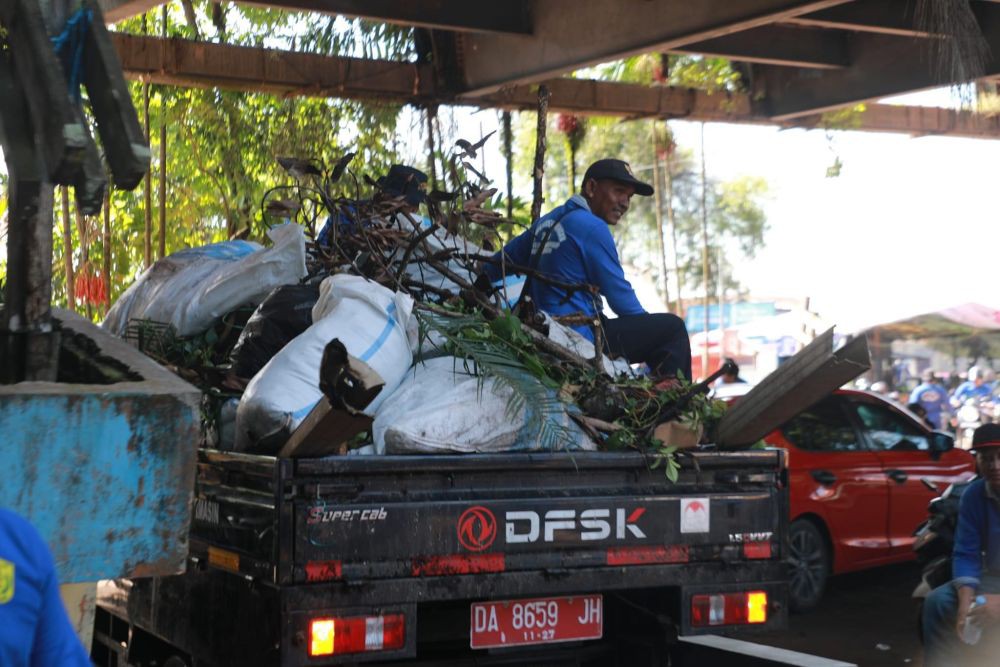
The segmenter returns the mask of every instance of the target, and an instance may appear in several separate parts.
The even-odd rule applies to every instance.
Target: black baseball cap
[[[384,193],[392,197],[405,197],[406,202],[412,205],[418,205],[427,199],[426,188],[428,177],[425,173],[412,167],[397,164],[391,166],[387,174],[376,180],[376,186]]]
[[[980,425],[974,432],[971,448],[974,451],[986,448],[1000,447],[1000,424],[992,423]]]
[[[584,175],[583,183],[592,178],[597,180],[604,179],[610,179],[631,185],[635,188],[636,194],[643,196],[652,196],[654,191],[652,186],[635,178],[628,163],[617,159],[601,159],[590,165]]]

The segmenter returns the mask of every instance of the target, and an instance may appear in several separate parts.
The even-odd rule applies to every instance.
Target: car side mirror
[[[931,434],[930,443],[929,441],[931,457],[936,460],[944,453],[954,448],[954,439],[952,435],[941,431],[936,431]]]

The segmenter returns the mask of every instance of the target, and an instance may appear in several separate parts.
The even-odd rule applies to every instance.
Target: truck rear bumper
[[[186,575],[104,585],[99,594],[100,607],[186,653],[214,663],[237,664],[248,655],[274,655],[271,663],[285,666],[319,664],[307,657],[305,645],[311,620],[322,617],[401,613],[406,617],[406,648],[391,654],[351,657],[351,662],[413,657],[421,644],[468,646],[470,607],[473,602],[602,593],[607,610],[605,619],[632,613],[640,614],[637,623],[648,617],[656,627],[644,635],[666,642],[665,622],[678,634],[693,635],[707,633],[744,635],[787,628],[787,585],[784,564],[774,561],[747,562],[590,568],[399,579],[275,586],[214,569],[189,571]],[[767,621],[756,625],[691,627],[691,596],[751,591],[766,591],[769,603]],[[606,625],[605,641],[613,640],[619,630]]]

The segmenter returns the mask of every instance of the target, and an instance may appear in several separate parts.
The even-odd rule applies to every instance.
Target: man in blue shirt
[[[949,414],[949,404],[947,390],[937,382],[933,370],[927,369],[923,374],[921,383],[914,389],[909,398],[909,402],[918,404],[924,409],[927,420],[933,423],[935,429],[944,428],[942,418]]]
[[[977,366],[971,366],[968,372],[967,380],[958,386],[952,395],[952,405],[959,407],[968,399],[988,399],[992,393],[992,389],[985,381],[985,375],[983,369]]]
[[[427,200],[426,190],[428,178],[425,173],[412,167],[397,164],[391,166],[388,173],[375,181],[376,191],[373,202],[378,203],[386,200],[401,199],[399,211],[406,214],[413,214],[418,210],[421,203]],[[362,221],[353,219],[358,215],[357,206],[349,204],[337,211],[337,233],[355,233],[357,224],[367,225],[368,221]],[[334,218],[330,216],[316,238],[317,245],[329,247],[334,239]]]
[[[618,318],[602,319],[605,345],[608,352],[625,357],[631,363],[646,362],[655,376],[691,376],[690,342],[684,320],[670,313],[649,314],[643,309],[623,271],[609,226],[616,226],[628,209],[632,195],[649,196],[654,192],[650,185],[636,179],[627,163],[617,159],[603,159],[592,164],[585,173],[580,192],[536,221],[530,228],[507,244],[502,251],[505,261],[530,269],[565,284],[586,284],[596,286]],[[569,291],[529,276],[525,292],[539,309],[555,316],[580,314],[596,318],[601,314],[599,299],[586,290]],[[502,269],[498,263],[483,267],[487,275],[494,282],[501,277]],[[593,342],[593,329],[585,324],[572,327]]]
[[[931,592],[925,601],[923,619],[925,650],[924,667],[966,664],[964,657],[967,650],[961,639],[967,617],[971,617],[984,631],[984,638],[996,632],[996,624],[1000,619],[1000,424],[986,424],[976,429],[973,438],[972,449],[975,453],[980,478],[967,488],[961,498],[953,554],[953,580]],[[987,601],[970,612],[970,606],[978,594]]]
[[[61,599],[53,561],[47,546],[33,527],[18,515],[0,508],[0,665],[7,667],[83,667],[91,665],[84,649],[72,628]]]

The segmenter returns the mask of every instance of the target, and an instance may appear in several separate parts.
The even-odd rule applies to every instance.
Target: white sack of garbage
[[[414,247],[404,271],[406,277],[412,280],[439,290],[448,290],[457,295],[460,287],[451,276],[447,276],[422,261],[427,256],[439,256],[446,251],[452,251],[452,258],[445,262],[446,270],[470,284],[476,282],[477,274],[471,268],[475,263],[460,260],[469,256],[486,254],[481,247],[459,235],[450,233],[442,227],[436,226],[433,231]],[[401,230],[412,234],[411,239],[426,231],[432,224],[428,218],[418,218],[401,213],[393,218],[393,225]],[[507,300],[508,307],[513,307],[519,297],[525,280],[524,276],[508,275],[505,281],[498,281],[493,285],[498,288],[504,285],[502,293]],[[396,262],[401,262],[405,253],[405,249],[398,249],[391,259]]]
[[[147,270],[118,298],[105,317],[103,328],[118,336],[124,336],[130,320],[149,320],[171,326],[176,335],[183,337],[202,333],[224,315],[242,305],[258,303],[276,287],[297,282],[306,275],[304,230],[297,224],[285,224],[272,229],[267,233],[274,245],[266,250],[258,244],[245,241],[228,241],[179,251],[157,261]]]
[[[508,410],[513,390],[498,383],[495,377],[478,378],[466,370],[463,360],[452,357],[439,357],[415,364],[398,387],[382,404],[376,412],[372,431],[376,454],[437,453],[483,453],[529,451],[545,451],[540,433],[540,420],[553,420],[551,441],[561,450],[595,450],[596,446],[564,411],[556,417],[536,413],[537,406],[527,403],[512,414]]]
[[[573,352],[584,359],[593,359],[595,352],[595,347],[593,343],[581,334],[570,327],[555,321],[547,312],[545,315],[549,330],[548,338],[552,341]],[[602,362],[604,372],[612,377],[616,377],[622,374],[632,376],[636,375],[631,366],[625,359],[610,359],[607,355],[603,355]]]
[[[325,279],[320,286],[320,296],[313,310],[313,325],[281,349],[248,384],[237,411],[236,434],[236,450],[275,453],[323,396],[319,388],[319,371],[325,346],[335,338],[340,340],[351,355],[366,363],[383,378],[385,386],[363,413],[371,416],[401,382],[412,364],[412,356],[407,335],[407,326],[411,317],[413,301],[409,296],[394,292],[362,277],[340,274]]]

